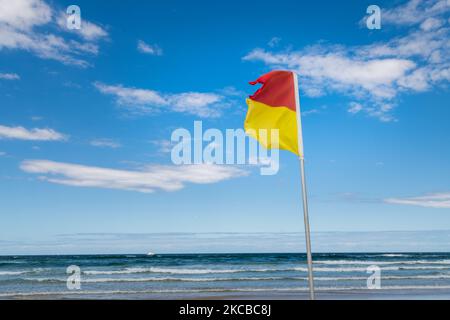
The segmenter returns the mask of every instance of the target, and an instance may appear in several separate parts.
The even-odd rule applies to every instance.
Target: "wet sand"
[[[2,299],[9,300],[56,300],[79,299],[87,300],[94,299],[107,300],[111,299],[126,300],[308,300],[309,296],[307,292],[251,292],[223,294],[207,294],[203,295],[199,294],[185,295],[169,295],[139,294],[128,294],[111,296],[94,294],[90,295],[78,295],[73,292],[66,294],[62,293],[47,295],[21,295],[2,297]],[[385,290],[381,289],[379,290],[337,291],[316,292],[316,299],[319,300],[450,300],[450,294],[449,290]]]

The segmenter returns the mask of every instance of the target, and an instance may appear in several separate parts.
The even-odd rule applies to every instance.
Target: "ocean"
[[[308,293],[306,259],[305,254],[286,254],[158,254],[150,256],[134,254],[120,255],[70,255],[48,256],[0,256],[0,299],[241,299],[306,299]],[[450,299],[450,253],[320,253],[313,255],[316,291],[318,299]],[[79,267],[80,273],[71,276],[80,280],[80,289],[67,286],[67,267],[72,265]],[[374,273],[367,268],[371,266],[377,266],[379,271],[379,287],[368,289],[367,280]],[[76,281],[68,281],[73,285]]]

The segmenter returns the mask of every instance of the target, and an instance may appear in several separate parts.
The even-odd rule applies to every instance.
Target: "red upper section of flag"
[[[296,112],[294,74],[289,71],[272,71],[249,83],[253,85],[261,83],[262,87],[249,97],[255,101],[260,102],[273,107],[286,107]]]

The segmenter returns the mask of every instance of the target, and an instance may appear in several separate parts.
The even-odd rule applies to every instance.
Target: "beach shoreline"
[[[265,293],[255,292],[244,292],[240,293],[232,292],[228,294],[224,293],[213,294],[209,293],[206,294],[164,295],[165,296],[146,293],[124,294],[115,294],[115,296],[83,293],[79,295],[73,292],[65,292],[50,294],[25,294],[6,296],[0,298],[0,300],[101,300],[197,300],[201,301],[222,300],[248,300],[252,301],[257,300],[309,300],[309,296],[307,292],[269,292]],[[447,290],[417,290],[413,291],[409,290],[359,290],[343,292],[344,291],[328,291],[316,293],[316,300],[450,300],[450,292]]]

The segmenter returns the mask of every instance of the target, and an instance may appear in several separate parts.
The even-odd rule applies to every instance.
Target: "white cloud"
[[[121,85],[107,85],[97,81],[94,85],[101,93],[113,95],[117,100],[118,104],[131,105],[162,105],[166,104],[166,100],[157,91],[146,89],[129,88]]]
[[[121,147],[121,144],[118,142],[111,139],[102,138],[100,139],[95,139],[90,141],[90,145],[97,147],[104,147],[111,148],[115,149]]]
[[[0,49],[23,50],[28,51],[41,58],[55,60],[65,64],[83,67],[89,66],[89,64],[85,59],[84,55],[94,55],[98,54],[98,45],[92,42],[86,41],[69,40],[57,34],[52,22],[60,23],[61,15],[56,16],[53,9],[43,0],[0,0]],[[106,36],[106,31],[88,21],[83,20],[84,24],[80,33],[83,38],[91,41]],[[43,26],[46,30],[42,31]]]
[[[285,232],[257,232],[253,233],[241,232],[225,232],[220,228],[216,228],[221,232],[197,233],[188,233],[182,226],[174,232],[166,233],[162,232],[150,233],[66,233],[55,236],[40,238],[29,237],[25,240],[17,235],[6,240],[0,240],[0,254],[5,255],[62,255],[72,254],[76,255],[85,254],[115,254],[135,252],[148,253],[150,243],[152,251],[162,254],[200,253],[271,253],[275,252],[284,253],[299,252],[305,248],[305,233],[288,230],[295,230],[295,224]],[[338,253],[371,252],[375,253],[386,252],[403,252],[407,255],[411,252],[437,252],[448,252],[450,248],[450,230],[431,230],[429,231],[367,231],[349,232],[311,232],[313,252],[333,252]]]
[[[62,11],[57,18],[57,23],[62,30],[72,32],[79,35],[83,38],[88,41],[95,41],[104,38],[108,38],[108,32],[102,27],[83,18],[82,17],[81,24],[81,29],[67,29],[67,15]]]
[[[107,37],[108,35],[107,31],[98,25],[95,24],[89,21],[83,20],[81,29],[80,30],[82,36],[87,40],[96,40],[98,39]]]
[[[29,30],[36,26],[45,24],[51,21],[52,15],[52,10],[44,1],[38,0],[0,0],[0,24],[14,29],[23,30]]]
[[[383,200],[387,203],[394,204],[407,205],[424,207],[433,208],[450,208],[450,192],[448,193],[436,193],[423,196],[406,198],[390,198]]]
[[[220,94],[231,97],[237,97],[240,99],[244,98],[248,95],[247,94],[245,91],[239,90],[232,86],[228,86],[224,88],[217,91],[220,93]]]
[[[114,96],[118,104],[129,108],[130,111],[136,113],[148,113],[157,111],[161,111],[165,108],[171,111],[191,114],[206,118],[211,117],[218,117],[221,113],[221,108],[220,103],[224,103],[224,97],[214,93],[201,93],[195,92],[175,93],[161,93],[154,90],[125,87],[121,85],[107,85],[96,81],[95,87],[102,93]]]
[[[219,110],[215,107],[217,107],[216,103],[220,102],[222,98],[219,94],[211,93],[185,92],[185,93],[172,94],[166,97],[168,106],[169,104],[173,110],[173,111],[194,114],[203,117],[215,117],[219,115]]]
[[[17,74],[13,73],[0,73],[0,79],[7,80],[19,80],[20,78],[21,77]]]
[[[157,147],[159,152],[164,154],[171,153],[172,149],[174,145],[170,140],[154,140],[149,142],[151,143]]]
[[[148,166],[138,171],[123,170],[89,166],[67,163],[56,162],[47,160],[26,160],[21,163],[21,169],[26,172],[41,175],[40,179],[53,183],[79,187],[90,187],[136,191],[146,193],[154,192],[155,190],[170,191],[176,191],[182,189],[187,183],[200,184],[210,184],[238,177],[246,176],[249,172],[230,166],[225,166],[204,164],[198,165],[173,166],[169,165],[154,165]]]
[[[148,44],[141,40],[138,40],[137,48],[139,52],[151,55],[154,55],[161,56],[163,53],[162,49],[158,46],[156,45],[152,45]]]
[[[316,108],[312,108],[308,110],[305,110],[301,112],[302,116],[307,116],[315,114],[319,114],[326,110],[328,107],[326,105],[322,105],[322,106]]]
[[[428,18],[422,23],[420,27],[425,31],[428,31],[439,28],[440,27],[445,23],[445,20],[433,18]]]
[[[447,0],[429,0],[425,1],[421,0],[410,0],[402,5],[389,9],[382,9],[382,24],[404,25],[409,26],[416,25],[432,17],[441,16],[450,11],[450,5]]]
[[[248,53],[243,59],[249,61],[261,61],[272,68],[290,69],[299,73],[300,89],[306,96],[317,97],[328,94],[339,93],[350,97],[358,104],[356,109],[352,107],[349,111],[361,111],[369,116],[376,117],[383,121],[393,121],[392,111],[400,94],[407,92],[420,92],[432,89],[450,80],[450,47],[448,42],[450,31],[441,15],[449,10],[450,6],[444,7],[445,1],[430,1],[426,2],[410,1],[406,6],[383,11],[382,16],[383,22],[402,21],[399,25],[416,25],[421,24],[421,28],[415,27],[407,31],[405,35],[369,45],[352,46],[334,45],[318,45],[295,51],[288,50],[276,52],[257,48]]]
[[[355,102],[351,102],[349,107],[348,112],[354,114],[358,113],[363,110],[363,106],[359,103]]]
[[[281,38],[277,37],[273,37],[268,43],[268,46],[271,47],[275,47],[281,42]]]
[[[398,83],[401,87],[414,90],[415,91],[425,91],[430,88],[430,84],[428,80],[428,74],[429,70],[426,70],[429,68],[419,68],[421,69],[417,69],[411,73],[401,79],[399,79]]]
[[[305,238],[304,233],[294,231],[281,233],[261,232],[250,233],[242,232],[225,232],[218,228],[222,232],[198,233],[189,233],[180,226],[179,232],[135,233],[66,233],[51,237],[39,238],[28,237],[24,240],[17,235],[1,242],[0,255],[27,255],[88,254],[109,253],[114,254],[136,252],[148,253],[150,243],[152,251],[162,254],[179,253],[250,253],[275,252],[284,253],[298,252],[305,249]],[[371,252],[375,253],[386,252],[408,252],[448,252],[450,248],[450,230],[432,230],[430,231],[390,231],[326,232],[312,232],[313,252],[333,252],[338,253]],[[287,230],[295,230],[295,224]]]
[[[6,154],[6,152],[4,152],[0,151],[0,157],[3,156],[7,155]]]
[[[302,116],[308,116],[313,114],[317,114],[320,113],[320,110],[316,109],[309,109],[311,110],[303,111],[301,112]]]
[[[275,68],[286,68],[296,71],[299,75],[300,89],[307,96],[316,97],[335,92],[342,93],[355,98],[371,98],[371,108],[381,110],[384,100],[395,98],[399,86],[398,82],[404,79],[408,73],[416,67],[415,63],[409,60],[392,58],[374,59],[367,60],[364,56],[356,57],[344,50],[331,47],[324,47],[319,50],[294,52],[273,53],[257,48],[245,56],[243,60],[260,60]]]
[[[103,38],[108,38],[108,32],[102,27],[98,25],[83,18],[81,21],[81,29],[67,29],[67,16],[63,11],[59,16],[57,22],[61,30],[68,31],[72,32],[79,35],[83,38],[88,41],[94,41],[99,40]]]
[[[20,140],[41,141],[62,141],[67,139],[68,137],[52,129],[45,129],[35,128],[30,130],[20,126],[16,127],[11,127],[0,125],[0,139],[16,139]]]

